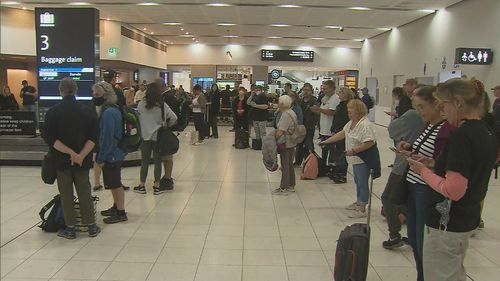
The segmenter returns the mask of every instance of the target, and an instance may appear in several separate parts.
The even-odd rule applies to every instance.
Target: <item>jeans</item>
[[[211,114],[209,118],[209,124],[211,128],[213,137],[218,138],[218,116],[214,114]],[[210,128],[209,129],[210,131]]]
[[[369,183],[370,170],[367,164],[365,163],[361,163],[363,164],[357,164],[353,165],[354,178],[356,186],[357,198],[357,202],[358,202],[362,204],[368,204],[369,196]]]
[[[412,247],[415,259],[417,272],[417,281],[424,281],[423,270],[423,242],[424,238],[425,216],[425,196],[428,185],[408,183],[407,221],[407,230],[409,242]]]
[[[300,164],[302,164],[304,158],[306,158],[310,151],[314,149],[314,145],[313,140],[315,131],[314,127],[313,129],[307,129],[305,138],[303,142],[298,144],[296,148],[295,159],[295,163]]]
[[[266,131],[267,121],[253,121],[253,124],[255,132],[255,137],[256,139],[260,139],[264,136],[266,136]]]
[[[144,140],[141,146],[141,151],[142,157],[141,161],[140,180],[141,182],[145,182],[147,178],[149,166],[151,159],[151,153],[153,154],[154,170],[154,179],[155,183],[159,182],[161,178],[161,166],[162,162],[157,149],[157,142],[149,140]]]
[[[80,210],[82,218],[82,224],[86,225],[95,223],[94,207],[91,192],[91,187],[89,179],[89,169],[70,169],[66,170],[57,170],[57,185],[59,190],[65,223],[68,226],[75,226],[76,222],[76,215],[73,198],[75,188],[79,200]]]
[[[393,191],[398,188],[402,188],[401,182],[406,182],[405,178],[401,175],[391,173],[388,178],[385,188],[381,197],[382,202],[385,216],[387,221],[390,238],[394,239],[400,237],[401,225],[399,218],[400,206],[395,205],[390,201],[390,197]]]

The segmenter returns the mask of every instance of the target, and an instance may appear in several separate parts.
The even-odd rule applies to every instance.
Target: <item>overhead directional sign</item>
[[[261,61],[291,61],[310,62],[314,62],[314,51],[296,50],[271,50],[261,49]]]

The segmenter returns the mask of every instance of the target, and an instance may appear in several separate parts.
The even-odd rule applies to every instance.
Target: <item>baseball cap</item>
[[[103,77],[106,78],[113,78],[117,76],[117,72],[111,69],[110,69],[103,71]]]

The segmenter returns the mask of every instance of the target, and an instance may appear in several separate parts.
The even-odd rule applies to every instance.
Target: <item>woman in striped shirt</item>
[[[434,95],[437,87],[431,86],[421,86],[415,90],[412,100],[414,107],[423,120],[428,124],[426,128],[412,145],[403,141],[399,145],[399,150],[403,152],[406,156],[410,156],[414,154],[418,154],[436,159],[442,151],[452,127],[441,117],[439,104]],[[425,221],[425,194],[427,189],[427,185],[418,174],[411,170],[409,170],[406,177],[408,188],[407,214],[407,230],[409,242],[412,247],[416,263],[418,281],[424,281],[423,274],[422,258],[423,240]]]

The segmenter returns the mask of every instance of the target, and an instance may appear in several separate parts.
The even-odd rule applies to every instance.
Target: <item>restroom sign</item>
[[[477,48],[457,48],[455,55],[455,64],[483,65],[488,65],[492,64],[493,58],[493,53],[491,49]]]

